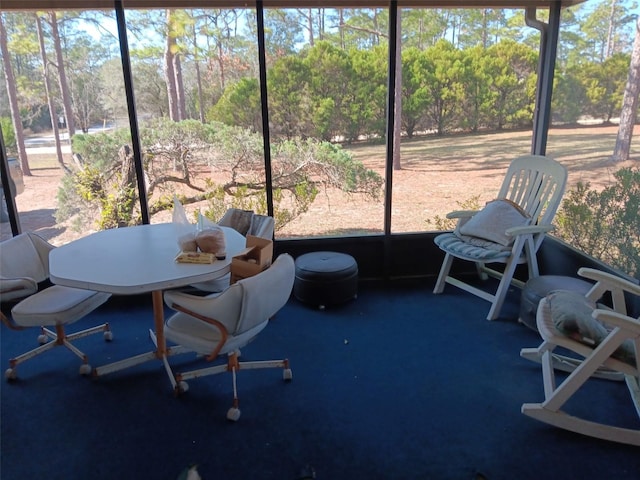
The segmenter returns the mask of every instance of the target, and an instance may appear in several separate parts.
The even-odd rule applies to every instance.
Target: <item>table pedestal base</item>
[[[174,375],[168,362],[168,357],[179,354],[191,352],[182,346],[174,346],[166,349],[164,353],[160,354],[158,350],[141,354],[118,361],[109,364],[94,368],[92,372],[92,376],[97,377],[115,372],[154,360],[161,360],[169,378],[173,390],[177,392],[177,383]],[[157,337],[154,331],[150,329],[149,332],[150,338],[156,347],[158,347]]]

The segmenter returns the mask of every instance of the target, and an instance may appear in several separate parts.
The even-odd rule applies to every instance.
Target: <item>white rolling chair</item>
[[[196,296],[176,290],[171,290],[164,293],[165,303],[177,312],[166,321],[165,334],[167,339],[181,346],[182,351],[187,350],[205,356],[207,361],[213,361],[224,354],[226,362],[198,370],[180,373],[175,376],[176,384],[176,393],[181,393],[189,389],[186,380],[226,372],[232,373],[234,395],[233,404],[226,415],[229,420],[238,420],[240,414],[236,383],[236,373],[243,369],[283,368],[283,379],[291,381],[292,373],[287,359],[240,362],[240,349],[249,343],[267,326],[269,321],[289,300],[293,287],[295,272],[294,258],[287,254],[281,254],[270,267],[258,274],[238,281],[221,293],[204,296]]]
[[[4,375],[7,380],[13,380],[17,378],[16,366],[57,346],[65,346],[82,360],[80,374],[86,375],[92,372],[86,355],[70,342],[92,334],[102,332],[105,340],[111,340],[113,336],[108,323],[70,334],[65,333],[65,327],[81,319],[107,301],[111,295],[107,293],[48,284],[49,274],[49,251],[55,247],[34,233],[28,232],[19,235],[0,243],[0,302],[14,304],[9,315],[1,314],[2,322],[12,329],[39,328],[41,332],[37,339],[41,346],[11,359],[10,364]],[[54,327],[53,331],[46,327]]]
[[[251,235],[269,240],[273,240],[275,223],[273,217],[263,215],[255,214],[251,211],[240,210],[231,207],[220,220],[218,225],[232,228],[244,236]],[[201,292],[211,293],[221,292],[230,286],[231,273],[215,280],[190,285]]]

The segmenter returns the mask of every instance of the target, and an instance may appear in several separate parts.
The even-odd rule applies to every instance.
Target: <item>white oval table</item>
[[[178,239],[184,231],[179,230],[173,223],[136,226],[100,231],[53,249],[49,257],[51,281],[56,284],[123,295],[132,295],[151,292],[153,302],[154,330],[149,332],[156,346],[156,351],[138,355],[94,369],[93,374],[97,376],[127,368],[157,358],[163,361],[174,387],[175,381],[167,361],[167,355],[179,353],[179,347],[167,348],[164,333],[164,312],[162,291],[220,278],[230,272],[231,257],[245,248],[246,238],[232,228],[222,226],[225,236],[226,258],[209,264],[178,263],[174,259],[179,252]]]

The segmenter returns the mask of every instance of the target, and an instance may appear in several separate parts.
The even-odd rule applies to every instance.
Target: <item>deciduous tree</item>
[[[0,51],[2,55],[3,68],[5,73],[5,80],[11,115],[19,161],[24,175],[31,175],[30,167],[28,161],[24,140],[24,133],[18,103],[16,88],[16,83],[11,62],[11,58],[7,46],[7,36],[4,24],[3,15],[0,13]]]

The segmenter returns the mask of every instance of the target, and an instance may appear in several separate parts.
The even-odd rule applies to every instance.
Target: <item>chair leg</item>
[[[109,323],[100,325],[67,335],[63,325],[55,325],[55,332],[44,327],[41,327],[41,335],[37,338],[42,345],[36,348],[9,360],[9,367],[5,372],[5,377],[8,381],[17,379],[17,373],[16,369],[18,365],[57,346],[64,346],[81,359],[82,363],[79,370],[80,375],[89,375],[91,372],[91,367],[88,361],[88,357],[71,342],[77,339],[96,333],[103,332],[105,341],[111,341],[113,337]],[[51,338],[51,342],[46,340]]]
[[[485,268],[486,268],[484,263],[480,262],[476,262],[475,265],[476,271],[478,276],[480,280],[484,281],[488,280],[489,276],[486,271]]]
[[[233,396],[233,401],[232,405],[227,412],[227,419],[231,421],[236,421],[240,418],[239,399],[237,385],[237,372],[243,369],[256,369],[279,368],[283,369],[283,380],[288,381],[292,381],[292,373],[288,359],[243,362],[239,361],[241,351],[237,350],[228,354],[226,363],[191,371],[179,373],[175,377],[176,389],[176,393],[182,393],[187,391],[189,387],[185,380],[226,372],[230,372],[232,376]]]
[[[238,355],[235,351],[228,356],[228,367],[232,374],[233,394],[233,402],[232,407],[228,410],[227,415],[227,419],[233,421],[237,421],[240,417],[239,401],[237,391],[237,387],[236,372],[239,367]]]
[[[444,260],[442,265],[440,271],[436,284],[433,291],[434,294],[439,294],[443,292],[449,272],[451,268],[454,257],[448,253],[447,253]]]
[[[506,265],[495,294],[493,298],[491,307],[486,320],[495,320],[499,315],[507,294],[509,287],[511,286],[512,280],[517,264],[515,257],[513,255]]]

